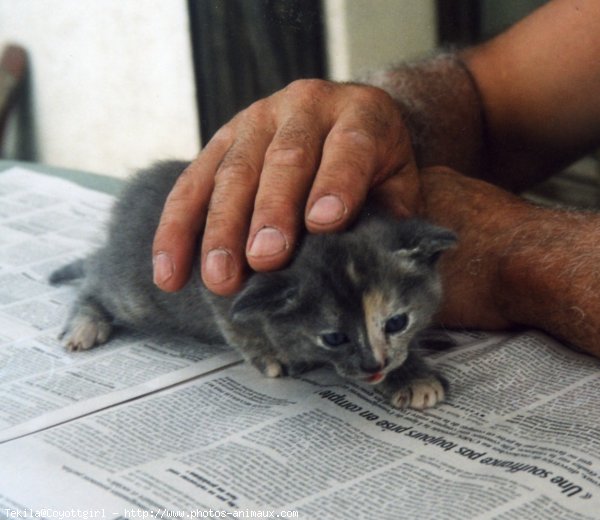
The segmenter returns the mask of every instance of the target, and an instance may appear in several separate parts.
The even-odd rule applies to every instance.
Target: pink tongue
[[[370,383],[376,383],[380,381],[384,378],[384,374],[380,373],[382,372],[377,372],[366,380]]]

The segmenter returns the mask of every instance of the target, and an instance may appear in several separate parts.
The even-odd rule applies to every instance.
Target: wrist
[[[423,167],[443,164],[463,173],[474,175],[479,174],[483,160],[483,127],[482,108],[477,87],[468,69],[457,54],[443,53],[430,59],[400,66],[371,74],[364,82],[383,89],[398,103],[410,134],[418,166]]]

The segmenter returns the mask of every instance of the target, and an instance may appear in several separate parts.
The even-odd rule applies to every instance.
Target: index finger
[[[403,183],[406,189],[403,198],[412,211],[416,205],[416,169],[410,136],[399,111],[386,93],[377,89],[358,89],[349,95],[354,95],[354,102],[342,106],[325,141],[320,165],[308,199],[305,217],[307,227],[311,232],[334,231],[344,228],[357,215],[370,189],[395,174],[407,179]]]
[[[197,257],[197,237],[205,222],[207,210],[214,183],[214,173],[223,157],[233,142],[233,130],[226,125],[218,131],[192,163],[181,174],[167,197],[155,235],[152,250],[154,283],[163,290],[171,292],[181,289],[189,278],[194,261]]]

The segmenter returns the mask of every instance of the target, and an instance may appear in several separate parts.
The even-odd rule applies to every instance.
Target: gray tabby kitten
[[[151,248],[154,234],[165,199],[177,177],[188,164],[181,162],[165,162],[141,172],[131,180],[114,207],[106,243],[91,256],[59,269],[50,277],[53,283],[83,277],[79,293],[62,335],[69,350],[84,350],[107,341],[115,322],[151,332],[170,330],[191,335],[203,342],[225,342],[238,348],[246,359],[268,377],[299,373],[318,364],[330,364],[344,377],[377,385],[395,407],[428,408],[444,398],[445,382],[422,361],[416,352],[420,335],[430,323],[440,301],[442,291],[435,265],[440,253],[455,244],[455,235],[418,219],[398,221],[376,216],[364,216],[351,231],[327,235],[306,235],[289,267],[276,272],[252,274],[239,294],[229,297],[215,296],[204,287],[198,275],[193,276],[184,289],[177,293],[164,293],[152,281]]]

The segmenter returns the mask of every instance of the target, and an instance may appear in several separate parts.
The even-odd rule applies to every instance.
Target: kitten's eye
[[[398,333],[404,330],[408,324],[408,317],[406,313],[404,313],[393,316],[386,321],[384,330],[386,334],[393,334]]]
[[[331,347],[336,347],[349,342],[350,341],[347,335],[343,333],[339,332],[334,332],[330,333],[321,334],[321,338],[324,344]]]

